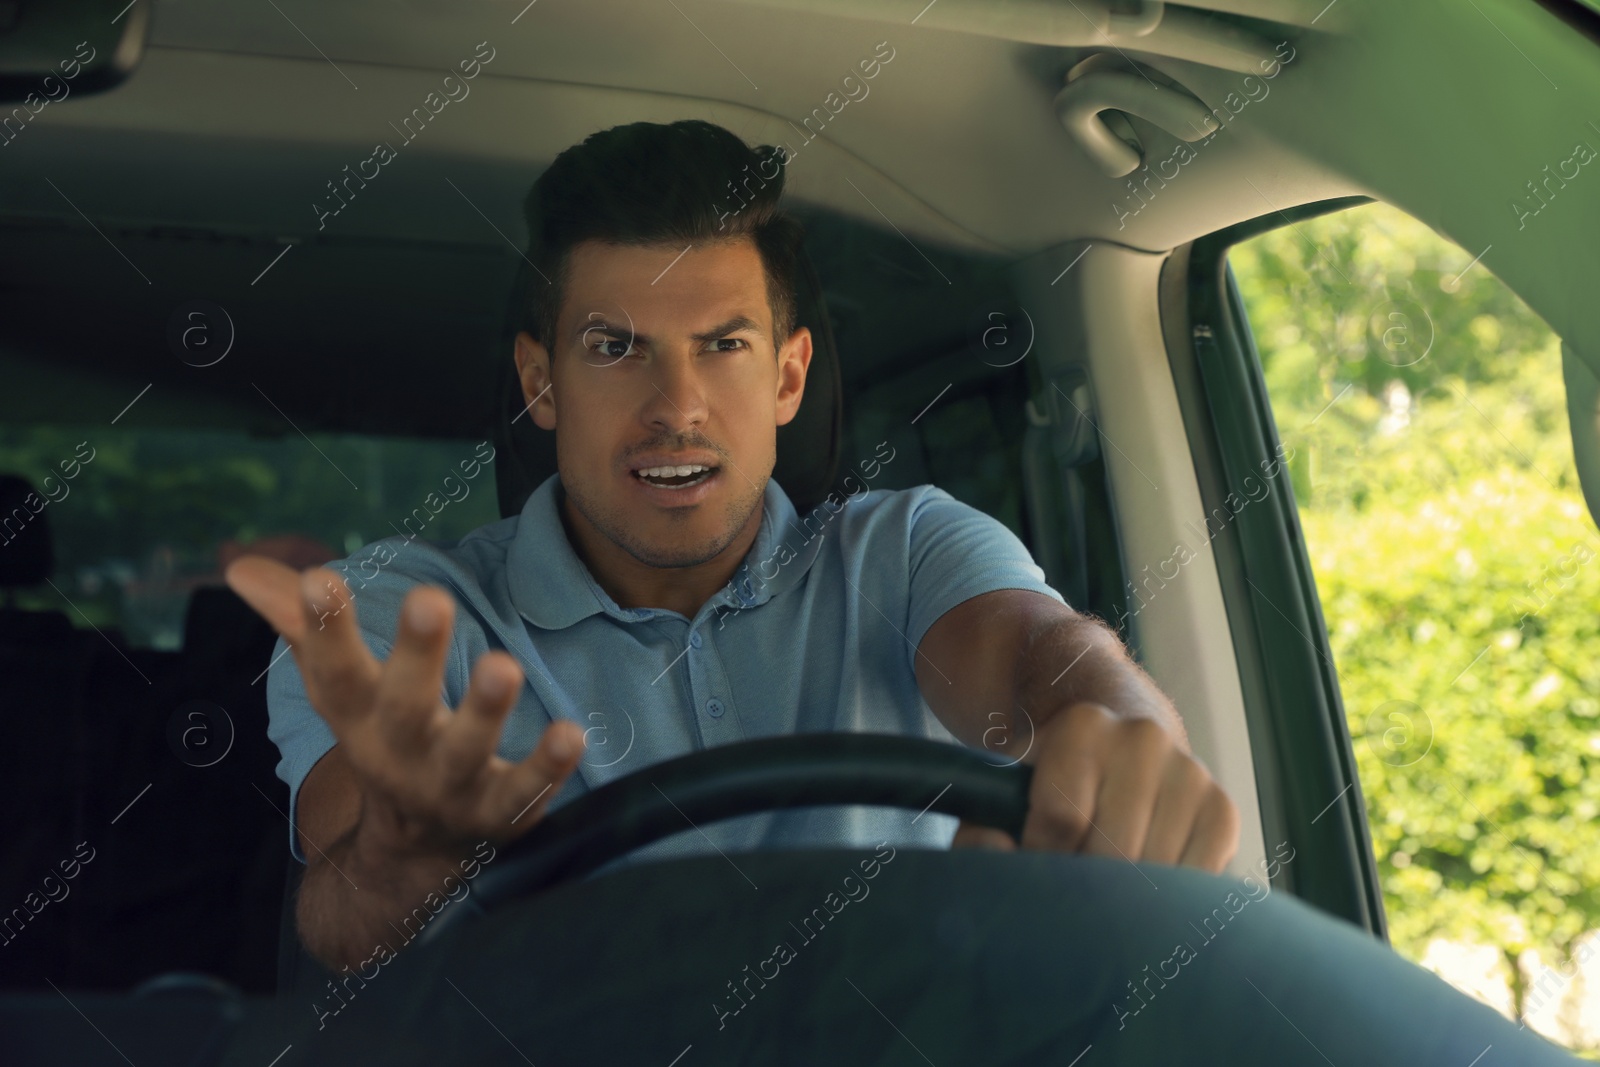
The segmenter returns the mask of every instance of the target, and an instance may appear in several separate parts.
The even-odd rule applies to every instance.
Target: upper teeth
[[[712,470],[710,467],[698,465],[686,465],[682,466],[669,466],[641,469],[636,473],[643,477],[685,477],[695,473]]]

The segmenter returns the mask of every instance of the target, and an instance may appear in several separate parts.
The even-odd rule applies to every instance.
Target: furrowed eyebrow
[[[651,342],[647,336],[635,332],[622,325],[614,324],[601,319],[596,319],[584,324],[579,324],[573,332],[574,339],[580,341],[595,334],[610,339],[630,342],[640,347],[649,347]],[[731,334],[743,331],[759,333],[761,329],[759,323],[745,315],[738,315],[705,331],[691,335],[691,339],[703,343],[725,337]]]
[[[759,324],[747,316],[739,315],[704,332],[691,335],[692,339],[702,342],[718,339],[740,331],[760,332]]]
[[[594,319],[586,323],[579,323],[572,332],[573,339],[580,341],[592,334],[599,334],[613,339],[624,340],[642,340],[624,326],[614,325],[602,319]]]

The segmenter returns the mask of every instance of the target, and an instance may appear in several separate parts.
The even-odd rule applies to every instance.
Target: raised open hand
[[[361,785],[363,830],[368,846],[397,854],[447,850],[474,840],[510,840],[537,823],[551,799],[575,769],[585,743],[579,725],[560,721],[548,728],[531,754],[515,764],[494,753],[502,729],[523,682],[522,671],[511,655],[494,650],[483,655],[475,665],[468,691],[453,712],[441,697],[454,613],[454,598],[438,587],[418,586],[405,597],[390,658],[380,663],[362,640],[350,591],[338,573],[322,567],[299,572],[261,556],[244,556],[226,568],[227,583],[285,638],[298,665],[312,706],[328,724]]]

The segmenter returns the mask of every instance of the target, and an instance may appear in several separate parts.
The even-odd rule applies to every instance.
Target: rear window
[[[180,648],[188,596],[197,586],[222,584],[222,567],[248,545],[301,567],[348,555],[366,544],[394,533],[434,541],[453,539],[499,518],[492,447],[488,442],[321,434],[256,437],[240,432],[107,427],[103,425],[0,427],[0,471],[29,479],[37,495],[0,518],[0,553],[31,523],[48,522],[56,562],[50,583],[15,591],[13,601],[19,608],[63,611],[77,627],[119,632],[130,646],[164,650]]]

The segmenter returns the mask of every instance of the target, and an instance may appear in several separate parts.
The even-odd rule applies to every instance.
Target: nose
[[[643,419],[652,429],[676,434],[703,427],[709,414],[705,390],[693,356],[671,354],[655,361],[650,378],[651,389],[645,400]]]

